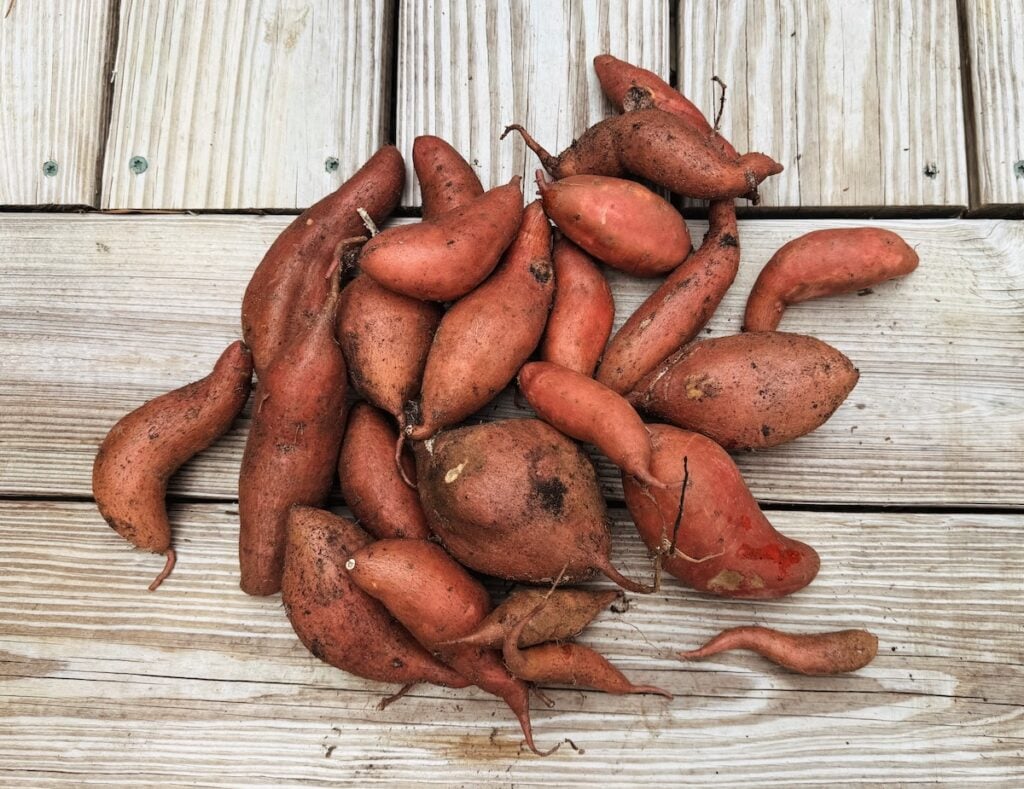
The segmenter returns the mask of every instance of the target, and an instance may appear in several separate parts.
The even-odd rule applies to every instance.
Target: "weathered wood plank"
[[[315,660],[294,637],[277,598],[251,599],[237,589],[235,510],[215,505],[183,505],[172,509],[179,549],[179,567],[156,594],[144,589],[160,558],[130,550],[102,521],[91,504],[2,502],[0,517],[0,768],[8,779],[62,782],[197,782],[203,785],[308,783],[405,785],[422,779],[450,785],[592,785],[594,774],[621,786],[720,785],[928,781],[1019,783],[1024,776],[1024,676],[1019,655],[1024,599],[1021,517],[771,512],[779,529],[817,545],[824,563],[814,584],[792,598],[756,604],[715,599],[685,590],[671,580],[657,595],[631,597],[626,613],[604,612],[584,637],[637,681],[658,683],[677,694],[675,701],[554,689],[552,711],[535,704],[534,726],[542,746],[570,736],[584,755],[566,746],[545,761],[519,751],[519,730],[500,702],[477,691],[422,687],[381,713],[374,705],[391,688],[346,675]],[[814,679],[787,674],[751,654],[735,653],[702,663],[680,664],[672,655],[726,626],[752,622],[806,632],[865,626],[880,636],[880,657],[855,675]],[[644,550],[620,511],[615,517],[616,563],[637,577],[649,570]]]
[[[785,172],[769,180],[760,188],[764,206],[815,208],[944,206],[954,210],[969,203],[956,5],[955,0],[911,0],[851,4],[838,0],[778,0],[766,3],[708,1],[679,3],[678,74],[680,89],[712,117],[718,95],[711,79],[716,74],[729,86],[721,130],[740,150],[766,151],[785,166]]]
[[[0,19],[0,205],[82,204],[97,205],[100,160],[105,132],[108,58],[115,42],[110,41],[112,4],[111,0],[45,0],[17,3],[7,16]],[[10,1],[0,3],[0,14],[7,11]]]
[[[738,458],[756,496],[768,501],[864,504],[1024,506],[1024,238],[1024,224],[1004,221],[930,220],[874,223],[900,232],[919,252],[922,265],[910,278],[881,285],[873,294],[810,302],[790,309],[781,329],[817,335],[846,353],[861,369],[861,380],[846,403],[823,428],[788,445]],[[8,215],[0,222],[0,428],[0,493],[10,495],[90,495],[90,467],[96,447],[116,419],[148,398],[204,375],[225,345],[237,336],[239,302],[249,275],[288,217],[153,216],[131,217]],[[811,229],[852,224],[835,221],[741,221],[741,274],[709,327],[711,337],[737,331],[746,295],[761,266],[782,243]],[[244,419],[225,439],[185,468],[172,484],[173,493],[233,499],[246,424]],[[615,276],[613,280],[620,324],[656,283]],[[599,465],[608,496],[620,496],[618,476],[603,460]],[[485,413],[523,416],[507,395]],[[704,223],[691,223],[695,238],[704,233]]]
[[[262,0],[258,3],[194,0],[154,3],[127,0],[121,4],[121,23],[112,122],[103,177],[103,207],[161,209],[302,208],[338,186],[387,140],[393,14],[391,2],[338,3],[327,0]]]
[[[969,61],[973,138],[970,145],[975,191],[972,197],[972,208],[982,212],[1024,217],[1024,76],[1020,67],[1024,62],[1024,5],[1014,0],[978,0],[963,4],[965,39]]]
[[[506,124],[523,123],[546,146],[559,151],[592,124],[611,113],[592,68],[592,57],[608,52],[640,64],[668,78],[668,5],[666,0],[637,0],[627,3],[605,3],[594,0],[514,0],[510,3],[488,3],[477,0],[410,0],[401,4],[398,39],[397,112],[397,144],[408,159],[415,136],[434,133],[450,141],[472,164],[486,187],[497,185],[517,174],[530,178],[538,163],[517,139],[497,139]],[[419,186],[411,179],[402,198],[405,205],[420,205]]]

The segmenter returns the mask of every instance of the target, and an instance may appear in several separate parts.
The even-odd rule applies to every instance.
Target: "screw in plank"
[[[939,173],[939,169],[935,163],[930,163],[925,166],[923,171],[924,175],[929,178],[935,179]]]
[[[129,167],[132,172],[136,174],[142,174],[148,170],[148,162],[144,157],[138,156],[132,156],[129,162]]]
[[[42,171],[46,177],[54,177],[58,172],[58,165],[56,161],[52,160],[48,160],[43,164]]]
[[[335,157],[331,156],[325,160],[325,171],[329,173],[333,173],[339,170],[340,164],[339,160]]]

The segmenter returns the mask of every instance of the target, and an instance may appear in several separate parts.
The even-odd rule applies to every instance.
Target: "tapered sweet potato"
[[[908,274],[915,270],[919,261],[918,255],[899,235],[884,229],[867,227],[813,231],[788,242],[776,252],[761,271],[747,301],[743,331],[772,331],[776,329],[787,306],[815,298],[856,292]]]
[[[538,201],[534,202],[524,212],[522,224],[500,267],[485,283],[456,303],[444,316],[431,346],[424,374],[419,408],[407,411],[406,433],[413,439],[427,439],[441,429],[461,421],[483,407],[509,383],[540,341],[548,315],[555,285],[550,255],[550,226]]]
[[[650,439],[646,426],[628,401],[602,384],[579,373],[549,362],[530,362],[521,369],[518,380],[521,391],[540,418],[571,437],[594,444],[614,463],[628,473],[653,485],[664,484],[650,473],[651,452]]]
[[[654,450],[652,469],[656,474],[688,479],[681,518],[679,514],[681,484],[667,490],[652,489],[624,473],[623,480],[626,503],[645,545],[662,557],[662,567],[689,587],[725,597],[762,599],[782,597],[804,587],[816,576],[821,562],[816,552],[806,544],[783,536],[769,523],[746,486],[734,462],[722,448],[704,436],[665,425],[650,425]]]
[[[382,222],[398,203],[405,178],[404,162],[396,147],[387,146],[380,149],[341,187],[299,215],[276,239],[253,274],[243,297],[242,308],[243,337],[252,350],[257,375],[261,377],[273,358],[296,333],[302,333],[309,316],[316,313],[327,297],[328,284],[322,275],[331,262],[341,240],[364,234],[364,224],[356,209],[363,208],[375,222]]]
[[[354,552],[372,543],[372,538],[351,521],[326,511],[304,506],[290,508],[287,525],[287,541],[282,589],[282,598],[287,616],[303,644],[320,660],[355,675],[376,681],[409,684],[426,682],[458,688],[469,686],[469,681],[428,653],[382,604],[352,582],[344,565]]]
[[[865,630],[848,630],[817,634],[792,634],[758,626],[728,628],[699,649],[678,653],[682,660],[702,659],[730,650],[740,649],[753,651],[779,665],[797,673],[813,675],[829,675],[856,671],[871,662],[877,654],[878,638]]]
[[[382,602],[392,615],[407,628],[422,645],[438,655],[440,659],[482,689],[503,699],[518,718],[529,747],[536,752],[530,722],[527,685],[508,674],[497,651],[468,646],[443,644],[473,631],[490,611],[490,601],[485,589],[437,545],[423,540],[381,540],[355,552],[345,565],[351,578],[361,589]]]
[[[699,250],[669,275],[664,282],[630,317],[607,345],[596,379],[620,394],[628,393],[649,373],[677,349],[694,338],[711,317],[736,276],[740,255],[735,210],[731,200],[712,202],[709,207],[709,227]]]
[[[554,182],[546,181],[542,171],[538,169],[536,181],[545,212],[564,235],[584,250],[608,265],[635,276],[650,277],[661,275],[677,267],[691,251],[691,239],[684,219],[668,201],[642,185],[625,179],[593,175],[570,176]]]
[[[447,142],[436,136],[425,135],[414,138],[412,154],[413,165],[419,181],[422,199],[422,218],[426,220],[433,219],[448,211],[462,206],[483,194],[483,188],[478,177],[467,161]]]
[[[529,148],[536,153],[545,169],[556,179],[585,174],[621,177],[630,174],[650,181],[680,195],[709,200],[746,196],[757,203],[757,187],[766,177],[782,172],[782,166],[763,153],[750,153],[737,157],[730,157],[687,119],[654,108],[637,110],[598,122],[558,156],[552,156],[519,125],[508,126],[502,136],[514,129],[520,133]]]
[[[292,504],[321,505],[329,494],[344,431],[347,377],[343,353],[334,338],[338,297],[338,276],[331,270],[331,291],[316,315],[287,344],[258,381],[253,407],[252,422],[242,461],[239,482],[239,505],[240,523],[239,550],[242,590],[253,595],[271,595],[280,590],[288,512]]]
[[[420,223],[402,225],[385,230],[377,235],[364,246],[359,261],[362,271],[390,290],[424,300],[449,301],[463,296],[487,278],[514,237],[519,226],[523,211],[520,178],[516,175],[509,184],[491,190],[460,207]]]
[[[614,300],[608,283],[598,265],[583,251],[567,239],[559,238],[554,244],[552,256],[556,283],[552,309],[548,319],[540,348],[540,355],[543,360],[559,364],[587,376],[592,376],[610,335],[615,315]]]
[[[844,401],[859,379],[859,373],[847,357],[834,348],[812,337],[778,332],[742,334],[695,342],[680,350],[642,380],[628,398],[639,410],[683,428],[703,433],[729,450],[764,448],[782,444],[820,427]]]
[[[625,578],[609,563],[610,542],[605,505],[591,462],[571,440],[540,420],[524,419],[494,422],[442,432],[432,439],[415,445],[420,496],[429,525],[455,559],[472,569],[502,578],[530,582],[550,582],[562,573],[566,583],[582,580],[598,570],[625,589],[647,593],[650,589]]]
[[[346,503],[366,530],[378,538],[430,538],[430,533],[416,491],[404,483],[394,459],[398,432],[383,413],[366,403],[358,403],[353,407],[349,416],[338,464],[341,491]],[[406,478],[415,479],[415,464],[407,450],[402,458]]]
[[[137,548],[166,555],[165,568],[149,588],[154,591],[173,568],[175,559],[165,501],[168,480],[186,461],[206,448],[228,430],[248,398],[252,373],[252,355],[242,341],[235,341],[222,353],[210,374],[202,379],[151,400],[120,419],[105,437],[95,458],[92,475],[92,491],[100,513],[114,530]]]

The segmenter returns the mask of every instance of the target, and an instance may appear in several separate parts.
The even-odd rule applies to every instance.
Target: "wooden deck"
[[[1024,13],[1016,0],[844,3],[838,0],[627,2],[513,0],[506,4],[463,0],[214,2],[210,0],[17,0],[0,33],[0,785],[182,785],[680,785],[1024,785],[1024,221],[1024,112]],[[496,139],[505,122],[521,121],[554,150],[608,112],[588,61],[605,50],[669,76],[709,112],[714,73],[730,85],[723,126],[739,147],[764,148],[787,166],[764,191],[764,208],[743,208],[741,274],[709,327],[711,337],[736,332],[748,288],[774,249],[808,229],[870,223],[899,231],[922,257],[917,273],[871,292],[801,305],[786,314],[784,329],[817,335],[850,356],[862,372],[857,389],[824,428],[789,445],[736,458],[773,524],[819,549],[823,571],[811,586],[788,599],[756,604],[707,598],[673,584],[601,616],[585,637],[635,679],[669,688],[676,700],[554,690],[555,708],[533,710],[539,745],[572,739],[547,760],[522,751],[518,726],[499,702],[480,692],[421,687],[382,713],[374,705],[389,690],[317,662],[294,637],[278,598],[250,599],[237,588],[237,471],[249,418],[172,481],[178,568],[157,594],[144,591],[163,559],[131,550],[105,526],[90,498],[90,462],[113,421],[150,397],[204,375],[221,349],[237,335],[240,297],[253,268],[290,217],[252,213],[299,210],[345,178],[375,147],[392,140],[407,154],[417,133],[439,133],[465,152],[488,186],[536,167],[519,142]],[[880,636],[880,657],[856,675],[828,679],[791,676],[746,653],[685,665],[672,656],[724,627],[746,622],[807,631],[863,626]],[[623,508],[617,474],[597,460],[615,520],[615,562],[640,577],[649,563]],[[655,284],[612,277],[621,322]],[[506,392],[483,417],[524,415]],[[419,197],[411,181],[402,202],[414,211]]]

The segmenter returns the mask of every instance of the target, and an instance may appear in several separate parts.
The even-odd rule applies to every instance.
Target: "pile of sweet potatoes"
[[[253,274],[242,303],[242,341],[230,345],[208,377],[144,404],[113,426],[96,456],[92,488],[102,517],[131,544],[168,557],[153,589],[171,572],[175,558],[164,499],[169,475],[225,432],[246,402],[255,371],[252,420],[239,477],[239,573],[241,589],[254,596],[280,593],[296,635],[317,658],[361,677],[402,686],[387,704],[416,683],[479,688],[502,699],[518,719],[531,750],[530,687],[549,684],[672,697],[668,689],[632,682],[598,652],[572,640],[623,592],[571,586],[599,574],[634,594],[658,593],[664,573],[700,593],[743,599],[780,598],[811,584],[821,564],[815,548],[777,532],[752,496],[728,452],[772,447],[798,438],[824,424],[857,384],[859,372],[844,354],[816,338],[776,331],[787,305],[864,288],[913,271],[918,257],[896,234],[872,228],[818,231],[790,241],[766,264],[749,296],[742,334],[696,341],[736,276],[741,249],[734,200],[757,199],[757,185],[783,168],[762,153],[739,154],[694,105],[652,73],[603,55],[594,61],[603,89],[623,113],[599,122],[557,157],[516,127],[554,181],[537,171],[538,199],[525,205],[519,177],[486,191],[467,161],[442,139],[419,137],[412,158],[423,196],[422,221],[377,229],[399,202],[406,167],[395,147],[383,148],[340,188],[297,217],[274,243]],[[727,649],[750,649],[795,672],[826,674],[857,670],[874,658],[878,640],[863,630],[797,635],[753,626],[730,629],[680,659],[703,658]],[[590,444],[621,469],[626,505],[653,560],[648,578],[627,578],[612,564],[609,519],[592,461],[579,442]],[[613,336],[614,303],[602,266],[664,281]],[[709,228],[696,250],[684,219],[669,201],[626,175],[645,179],[678,195],[709,200]],[[466,420],[514,382],[536,417],[479,423]],[[496,606],[481,575],[523,584]],[[334,489],[339,489],[351,519],[327,510]]]

